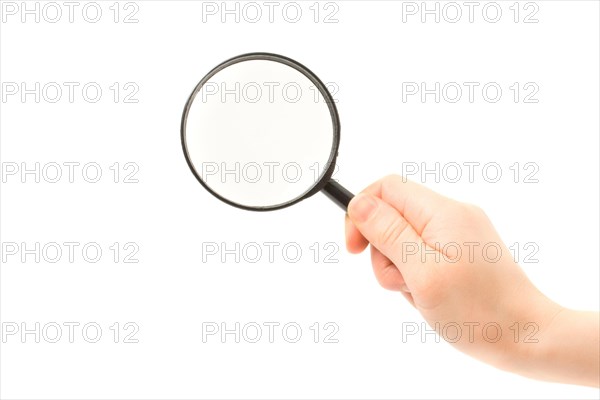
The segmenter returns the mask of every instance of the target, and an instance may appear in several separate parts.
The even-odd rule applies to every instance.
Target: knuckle
[[[387,175],[383,180],[384,183],[389,183],[387,184],[394,183],[404,183],[406,182],[406,178],[400,175],[394,174],[389,174],[391,175]]]
[[[468,203],[460,203],[459,210],[459,215],[464,218],[468,220],[477,220],[481,221],[483,220],[487,220],[488,218],[484,210],[480,207],[476,205]]]
[[[393,265],[390,265],[379,272],[375,274],[378,282],[381,287],[387,290],[398,291],[400,287],[401,283],[398,278],[397,275],[393,274],[391,268],[397,268]]]
[[[385,246],[389,248],[393,248],[400,242],[401,238],[408,227],[408,223],[399,218],[394,218],[386,227],[381,233],[380,242]]]
[[[477,216],[478,217],[487,219],[488,218],[486,212],[480,207],[476,205],[469,205],[472,211],[473,215]]]
[[[381,278],[378,277],[378,282],[380,286],[384,289],[392,291],[398,291],[399,289],[397,286],[397,284],[387,279]]]
[[[468,203],[456,202],[452,208],[452,213],[457,216],[463,219],[471,219],[483,213],[483,210],[476,206]]]
[[[449,284],[443,282],[441,278],[434,273],[420,275],[411,281],[411,292],[418,297],[418,307],[423,310],[431,310],[435,309],[441,305],[446,297],[446,288]]]

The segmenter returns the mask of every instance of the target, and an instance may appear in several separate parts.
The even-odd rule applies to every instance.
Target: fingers
[[[395,175],[390,175],[379,180],[367,187],[363,192],[376,196],[396,209],[413,227],[420,236],[424,229],[435,213],[437,211],[451,200],[415,182],[410,181],[401,176]]]
[[[347,215],[345,217],[346,246],[349,252],[355,254],[360,253],[368,246],[368,242],[357,229]]]
[[[409,288],[405,282],[404,278],[398,269],[389,259],[373,246],[371,246],[371,257],[373,269],[376,277],[381,286],[386,289],[396,291],[400,291],[405,298],[415,307],[415,303]]]
[[[387,290],[399,291],[406,288],[406,284],[402,275],[393,262],[379,251],[375,247],[371,246],[371,259],[374,273],[380,285]]]
[[[411,274],[418,273],[418,266],[411,263],[406,263],[402,256],[405,243],[409,243],[413,246],[423,246],[422,240],[415,230],[401,214],[398,210],[377,197],[370,194],[362,193],[353,198],[348,207],[348,216],[362,236],[398,267],[402,275],[410,282]],[[352,246],[360,241],[353,236]]]
[[[367,187],[362,193],[366,193],[380,198],[396,209],[413,227],[419,236],[422,235],[427,225],[431,220],[435,212],[439,210],[451,200],[419,184],[408,180],[400,176],[392,175],[381,179]],[[352,253],[360,253],[366,248],[368,242],[347,216],[346,221],[346,243],[348,251]]]

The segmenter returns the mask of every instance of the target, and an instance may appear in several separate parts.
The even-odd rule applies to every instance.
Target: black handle
[[[346,211],[350,200],[355,196],[336,181],[332,180],[328,180],[330,181],[324,186],[322,190],[325,195],[333,201],[345,211]]]

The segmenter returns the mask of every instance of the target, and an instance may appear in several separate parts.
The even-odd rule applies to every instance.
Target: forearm
[[[563,308],[553,316],[546,326],[542,328],[537,343],[522,343],[522,350],[523,360],[520,373],[537,379],[596,387],[600,386],[600,315],[596,312],[577,311]]]

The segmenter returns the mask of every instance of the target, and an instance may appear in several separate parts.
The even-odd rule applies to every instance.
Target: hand
[[[389,176],[371,185],[350,202],[346,219],[346,240],[348,250],[353,253],[362,252],[370,242],[372,265],[378,281],[384,288],[400,291],[421,313],[430,326],[461,351],[500,368],[543,379],[557,379],[554,372],[545,370],[542,364],[551,361],[545,358],[555,356],[553,339],[564,336],[565,325],[557,322],[573,314],[546,297],[533,285],[513,259],[510,251],[502,242],[489,219],[480,208],[444,197],[424,187],[398,176]],[[598,385],[598,347],[596,343],[596,360],[585,358],[591,369],[589,376],[572,376],[571,382]]]

